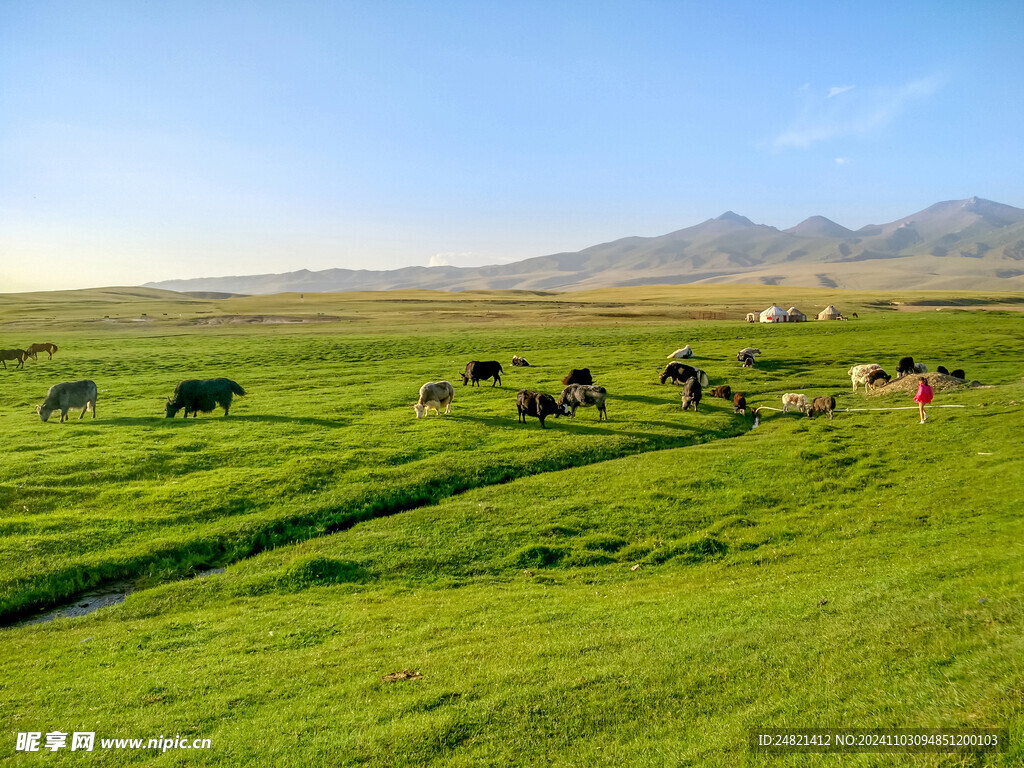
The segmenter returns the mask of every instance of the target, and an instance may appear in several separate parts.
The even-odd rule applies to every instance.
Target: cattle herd
[[[559,397],[526,389],[517,390],[516,403],[519,422],[525,423],[527,416],[537,418],[544,429],[546,417],[574,416],[579,407],[595,407],[599,422],[607,419],[607,388],[596,384],[589,368],[574,368],[561,380],[564,388]],[[171,418],[183,410],[185,418],[212,411],[219,406],[227,417],[234,395],[245,395],[245,390],[235,381],[225,378],[181,381],[165,404],[165,416]],[[69,410],[81,409],[80,420],[89,409],[96,418],[97,386],[91,379],[59,383],[50,388],[44,402],[35,408],[44,423],[54,411],[60,411],[60,422],[67,420]],[[704,370],[677,360],[693,358],[693,352],[689,344],[669,355],[670,361],[659,374],[659,383],[670,381],[681,385],[681,409],[697,411],[709,379]],[[451,414],[455,388],[448,380],[424,383],[419,391],[419,399],[413,406],[417,419],[428,416],[430,412]],[[831,420],[836,409],[835,396],[809,398],[801,393],[787,393],[782,396],[783,414],[793,410],[808,416],[824,414]],[[474,361],[467,364],[461,376],[464,386],[479,386],[481,381],[492,380],[492,387],[501,386],[502,364],[496,360]],[[860,384],[870,390],[889,383],[893,379],[877,363],[853,365],[847,373],[851,378],[853,393]],[[29,357],[36,359],[39,352],[47,352],[50,359],[57,350],[56,344],[31,344],[27,349],[0,350],[0,362],[17,361],[20,368]],[[708,388],[709,396],[732,401],[734,413],[746,416],[749,410],[744,393],[734,392],[728,384]],[[927,367],[905,356],[896,365],[897,378],[927,372]],[[746,346],[735,357],[744,367],[753,367],[762,350]],[[958,369],[949,374],[943,366],[938,366],[939,373],[965,379],[964,370]],[[516,355],[511,359],[514,367],[531,366],[524,358]]]

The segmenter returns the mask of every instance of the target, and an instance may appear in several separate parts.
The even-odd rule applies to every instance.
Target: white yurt
[[[787,310],[788,318],[789,316],[788,322],[807,322],[807,315],[803,313],[797,308],[794,306]]]
[[[760,313],[760,323],[767,323],[788,322],[788,313],[777,305],[773,304],[772,306]]]
[[[816,316],[818,320],[835,320],[840,318],[841,314],[834,306],[830,304]]]

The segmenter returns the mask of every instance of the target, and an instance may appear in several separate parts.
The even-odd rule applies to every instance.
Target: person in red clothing
[[[920,418],[920,423],[924,424],[928,417],[925,409],[925,405],[931,402],[933,398],[933,391],[925,376],[919,379],[919,384],[917,392],[913,400],[918,403]]]

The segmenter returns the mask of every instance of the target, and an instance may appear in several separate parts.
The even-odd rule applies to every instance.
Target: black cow
[[[937,373],[945,375],[949,375],[949,371],[945,367],[941,365],[937,367]]]
[[[826,413],[831,420],[836,407],[835,397],[830,396],[818,397],[814,398],[808,416],[813,416],[819,413]]]
[[[681,407],[684,411],[692,405],[695,412],[698,410],[698,406],[702,395],[701,385],[696,377],[691,377],[684,382],[681,397]]]
[[[879,382],[884,381],[887,385],[891,380],[891,376],[881,369],[877,369],[868,373],[867,379],[865,385],[868,390],[874,389],[874,387],[879,386]]]
[[[566,377],[562,381],[563,385],[567,386],[575,384],[589,385],[593,385],[593,378],[589,369],[585,368],[583,369],[572,369]]]
[[[915,363],[913,357],[905,357],[900,359],[897,368],[897,378],[901,378],[906,375],[915,373]]]
[[[499,361],[471,361],[466,366],[462,379],[464,386],[471,383],[476,386],[479,386],[479,381],[493,378],[492,387],[501,384],[500,374],[504,371]]]
[[[185,419],[191,414],[196,418],[199,412],[211,412],[218,405],[224,409],[224,416],[228,416],[233,394],[246,395],[245,390],[234,381],[226,378],[204,380],[184,380],[177,385],[172,399],[167,399],[165,411],[168,418],[173,418],[180,409],[184,408]]]
[[[659,377],[660,383],[664,384],[667,379],[671,379],[675,383],[682,383],[691,378],[697,378],[699,383],[704,386],[709,386],[708,378],[704,372],[694,367],[678,361],[674,361],[667,364],[665,368],[661,373]]]
[[[949,375],[962,380],[966,380],[966,376],[963,369],[957,369],[952,371]]]
[[[562,415],[571,415],[569,405],[559,405],[552,396],[548,394],[535,392],[523,388],[517,392],[517,406],[519,422],[526,423],[526,416],[532,416],[539,419],[541,427],[545,429],[544,422],[546,417],[554,414],[556,418]]]

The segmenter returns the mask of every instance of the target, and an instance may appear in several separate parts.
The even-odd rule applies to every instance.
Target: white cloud
[[[844,165],[850,163],[850,158],[844,157],[837,157],[834,162],[838,165]]]
[[[775,149],[787,147],[805,148],[814,144],[845,136],[867,135],[885,128],[914,103],[933,95],[944,83],[937,77],[928,77],[900,85],[871,88],[858,88],[855,93],[844,99],[833,100],[831,96],[851,90],[854,86],[844,87],[844,91],[834,87],[825,98],[807,95],[802,113],[790,125],[770,142]]]
[[[847,85],[845,86],[832,87],[827,94],[827,98],[832,98],[838,95],[854,89],[856,87],[853,85]]]
[[[453,252],[444,252],[435,254],[431,256],[428,262],[428,267],[457,266],[452,262],[455,260],[464,260],[473,256],[473,252],[463,252],[459,253]]]

